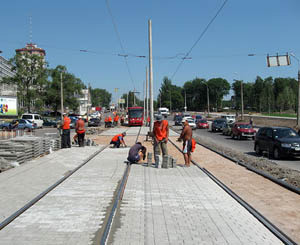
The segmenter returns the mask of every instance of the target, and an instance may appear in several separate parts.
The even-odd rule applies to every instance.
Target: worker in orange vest
[[[117,126],[118,124],[119,119],[119,115],[117,113],[114,118],[114,125]]]
[[[84,147],[84,143],[85,131],[85,125],[84,121],[83,121],[81,116],[79,116],[77,122],[76,120],[76,125],[75,127],[78,138],[78,143],[79,147]]]
[[[153,149],[155,158],[156,166],[157,168],[158,166],[158,157],[161,153],[161,150],[163,155],[163,156],[168,155],[167,142],[168,142],[169,132],[169,128],[168,121],[166,120],[162,120],[163,118],[161,114],[158,114],[156,117],[156,122],[155,120],[153,129],[154,143],[154,147]]]
[[[121,133],[123,134],[118,134],[113,137],[110,143],[111,144],[115,145],[112,147],[114,148],[119,148],[121,144],[125,147],[127,146],[124,140],[125,135],[126,137],[126,132]]]
[[[62,128],[62,148],[71,148],[70,131],[70,126],[71,120],[67,115],[65,112],[63,115],[63,120],[61,128]]]
[[[108,117],[105,117],[104,121],[105,123],[105,128],[107,128],[108,121]]]
[[[112,118],[109,114],[108,121],[108,122],[107,126],[110,127],[112,126]]]

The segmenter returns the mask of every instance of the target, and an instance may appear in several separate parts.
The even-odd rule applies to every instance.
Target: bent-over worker
[[[126,132],[121,133],[123,134],[118,134],[113,137],[110,143],[111,144],[115,145],[112,147],[115,148],[119,148],[121,144],[125,147],[126,147],[126,142],[125,144],[124,137],[126,136]]]
[[[136,144],[131,147],[129,151],[127,160],[131,163],[139,163],[142,161],[140,160],[145,160],[146,155],[146,151],[147,151],[146,147],[141,144],[141,142],[137,142]]]

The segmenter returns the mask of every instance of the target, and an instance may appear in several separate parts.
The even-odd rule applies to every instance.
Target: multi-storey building
[[[28,43],[25,47],[20,49],[16,49],[16,53],[23,53],[28,52],[26,53],[34,54],[44,57],[46,56],[46,53],[44,49],[40,48],[38,48],[36,44],[30,43]]]
[[[82,92],[83,95],[77,97],[79,101],[79,110],[78,114],[80,115],[84,115],[88,114],[88,113],[91,108],[90,109],[91,105],[91,97],[89,93],[89,89],[83,89]]]
[[[12,77],[16,74],[11,70],[12,68],[12,67],[9,63],[4,57],[0,56],[0,82],[1,82],[3,77]],[[17,96],[17,90],[16,86],[13,86],[5,84],[0,84],[0,96]]]

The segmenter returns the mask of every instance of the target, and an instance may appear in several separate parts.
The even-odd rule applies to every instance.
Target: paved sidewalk
[[[146,167],[139,165],[132,165],[131,172],[127,184],[119,213],[111,233],[109,244],[217,244],[223,245],[226,244],[273,244],[283,244],[278,239],[247,211],[197,168],[193,166],[189,168],[185,168],[179,167],[171,169],[156,169],[152,167]]]
[[[69,148],[56,151],[51,154],[41,157],[20,165],[20,166],[1,173],[0,176],[0,221],[1,222],[13,213],[24,206],[28,202],[38,195],[61,178],[68,172],[79,166],[87,157],[101,148],[103,146],[99,146],[95,147],[81,147],[83,148],[75,147]]]

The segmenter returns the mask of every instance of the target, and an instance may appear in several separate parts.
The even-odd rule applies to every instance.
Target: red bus
[[[143,125],[144,115],[143,111],[143,107],[128,107],[128,125],[131,126],[141,126]]]

